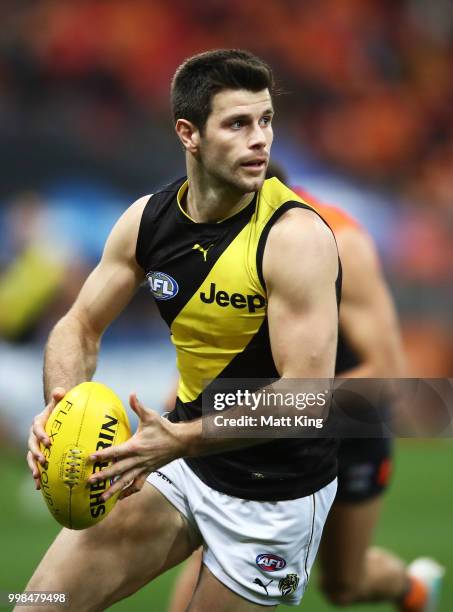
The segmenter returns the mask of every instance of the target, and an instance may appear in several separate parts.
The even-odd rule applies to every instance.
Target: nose
[[[253,124],[253,128],[250,135],[249,142],[249,148],[256,149],[263,149],[266,145],[266,140],[264,130],[260,124],[257,122]]]

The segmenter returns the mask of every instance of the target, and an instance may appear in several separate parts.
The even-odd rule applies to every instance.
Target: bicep
[[[287,213],[286,226],[276,227],[271,230],[266,248],[263,264],[267,273],[269,331],[274,362],[280,375],[287,378],[328,378],[334,376],[338,321],[335,281],[338,273],[338,260],[335,242],[330,231],[319,218],[313,218],[313,214],[304,210],[292,215]]]
[[[120,263],[106,262],[100,262],[91,273],[84,284],[77,299],[71,309],[70,314],[76,317],[96,334],[101,335],[105,328],[116,318],[131,299],[140,282],[135,274],[131,272],[129,267]]]
[[[100,336],[105,329],[120,313],[131,299],[143,279],[144,272],[138,265],[135,259],[135,249],[141,215],[147,199],[141,198],[124,213],[115,226],[107,240],[101,260],[88,277],[68,315],[76,317],[84,326],[96,335]]]

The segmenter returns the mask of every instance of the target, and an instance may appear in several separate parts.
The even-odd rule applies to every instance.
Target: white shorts
[[[150,474],[147,480],[159,490],[185,517],[194,530],[194,536],[201,536],[204,543],[203,562],[218,579],[231,590],[251,602],[269,606],[279,604],[298,605],[306,588],[313,563],[316,556],[324,524],[336,493],[337,484],[336,479],[312,495],[288,501],[266,502],[246,500],[224,494],[209,487],[198,478],[183,460],[179,459]]]

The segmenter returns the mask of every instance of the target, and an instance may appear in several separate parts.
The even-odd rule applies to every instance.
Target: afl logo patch
[[[156,271],[148,273],[146,277],[149,287],[154,297],[158,300],[167,300],[176,296],[179,290],[178,282],[170,276],[162,272]]]
[[[264,553],[266,554],[261,554],[256,557],[256,564],[263,570],[269,572],[277,571],[283,569],[286,565],[286,560],[274,554],[268,553]]]

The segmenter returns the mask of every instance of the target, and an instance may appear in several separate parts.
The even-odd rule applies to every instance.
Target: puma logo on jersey
[[[245,295],[238,293],[229,294],[225,291],[218,290],[217,292],[215,283],[211,283],[210,286],[209,295],[204,292],[200,292],[200,297],[201,301],[207,304],[211,304],[215,302],[222,307],[226,307],[230,305],[234,308],[238,309],[242,309],[247,307],[249,312],[252,313],[264,307],[266,303],[266,301],[264,297],[258,294],[251,294]]]
[[[200,251],[203,255],[204,261],[208,260],[207,259],[208,250],[213,246],[213,244],[207,245],[209,246],[205,249],[199,244],[198,243],[193,246],[192,250],[196,250]]]

